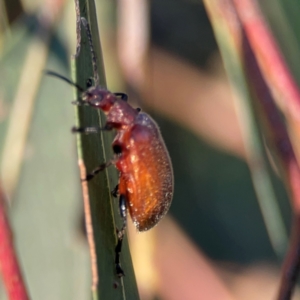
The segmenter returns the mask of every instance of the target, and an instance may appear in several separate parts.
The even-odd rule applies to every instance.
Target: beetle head
[[[107,90],[102,88],[98,86],[93,86],[83,93],[82,98],[83,101],[87,102],[90,106],[101,109],[105,112],[108,112],[117,99],[115,95]]]

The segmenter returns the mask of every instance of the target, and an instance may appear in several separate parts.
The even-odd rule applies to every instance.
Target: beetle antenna
[[[95,86],[98,86],[99,84],[99,80],[97,64],[97,60],[93,45],[92,36],[89,24],[85,18],[83,17],[81,17],[81,21],[82,23],[85,28],[87,36],[89,42],[92,59],[93,70],[94,76],[94,82]]]
[[[71,85],[72,85],[77,88],[80,92],[84,92],[84,89],[77,84],[72,81],[69,79],[57,73],[52,71],[47,70],[46,69],[45,74],[59,78],[68,83]]]

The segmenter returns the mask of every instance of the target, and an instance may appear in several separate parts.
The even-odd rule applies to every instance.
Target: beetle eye
[[[116,154],[121,154],[122,152],[122,147],[119,145],[113,145],[113,152]]]

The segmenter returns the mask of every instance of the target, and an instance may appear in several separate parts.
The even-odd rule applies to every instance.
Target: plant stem
[[[14,247],[12,233],[7,216],[6,215],[4,196],[0,186],[0,267],[3,280],[5,288],[7,293],[8,299],[13,300],[28,300],[29,298],[26,288],[25,284],[22,277],[21,270]]]

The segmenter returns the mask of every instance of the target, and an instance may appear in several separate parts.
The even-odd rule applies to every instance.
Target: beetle
[[[103,128],[95,127],[74,127],[72,131],[78,133],[96,133],[102,130],[116,130],[116,135],[112,143],[112,147],[114,154],[114,159],[102,164],[89,173],[84,180],[91,180],[97,174],[109,166],[114,164],[119,172],[119,181],[117,187],[113,190],[112,194],[119,197],[119,206],[120,214],[123,220],[123,225],[121,229],[117,231],[118,240],[115,249],[115,260],[116,272],[119,277],[125,276],[120,264],[120,255],[127,222],[127,213],[128,211],[134,224],[138,231],[142,232],[150,229],[155,226],[168,211],[173,197],[174,182],[172,164],[167,149],[163,140],[158,126],[152,118],[146,113],[132,107],[127,101],[127,95],[123,93],[113,93],[102,87],[96,84],[90,87],[85,91],[80,87],[68,79],[54,72],[48,71],[47,74],[58,77],[73,85],[82,92],[81,101],[76,101],[75,104],[84,104],[103,111],[106,116],[106,123]],[[93,51],[91,36],[88,24],[85,18],[82,22],[86,29],[91,48],[93,65],[95,63],[95,55]],[[93,66],[95,71],[97,66]],[[94,80],[97,83],[96,76]]]

